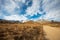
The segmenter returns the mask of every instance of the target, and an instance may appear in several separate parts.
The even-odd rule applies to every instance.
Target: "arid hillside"
[[[53,27],[60,27],[60,22],[54,21],[36,21],[43,25],[47,25]]]
[[[41,22],[41,21],[36,22],[32,21],[28,21],[23,23],[18,21],[15,21],[3,20],[0,19],[0,40],[47,40],[45,37],[44,32],[45,30],[47,34],[49,30],[47,32],[46,29],[47,31],[46,26],[55,27],[60,27],[60,22],[55,22],[51,21],[53,22],[45,21]],[[52,29],[52,31],[53,31],[53,30]]]
[[[2,22],[0,19],[0,40],[44,40],[43,30],[43,26],[39,23],[37,22],[30,21],[23,23],[21,23],[16,21],[12,22],[4,20]]]

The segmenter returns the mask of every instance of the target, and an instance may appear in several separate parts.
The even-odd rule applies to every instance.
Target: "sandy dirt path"
[[[60,40],[60,28],[53,27],[47,26],[43,26],[43,28],[46,34],[45,37],[49,39],[50,40]]]

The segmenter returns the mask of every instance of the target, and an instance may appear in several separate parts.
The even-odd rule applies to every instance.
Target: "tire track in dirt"
[[[47,40],[60,40],[60,28],[47,26],[44,25],[43,28],[46,35],[44,36],[47,38],[49,39]]]

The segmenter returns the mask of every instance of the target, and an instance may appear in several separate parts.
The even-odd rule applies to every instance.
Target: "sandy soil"
[[[46,34],[45,37],[49,39],[47,40],[60,40],[60,28],[53,27],[47,26],[44,25],[43,28]]]

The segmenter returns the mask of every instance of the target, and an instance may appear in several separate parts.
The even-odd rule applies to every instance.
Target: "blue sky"
[[[17,20],[21,21],[24,20],[22,21],[32,20],[36,21],[37,20],[43,19],[47,20],[51,20],[60,21],[60,0],[0,0],[0,19],[13,20]]]

